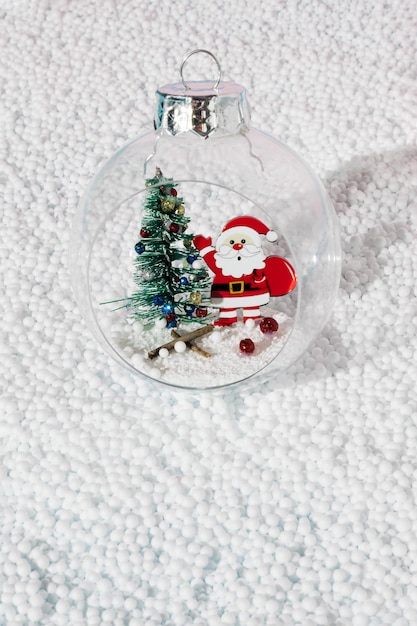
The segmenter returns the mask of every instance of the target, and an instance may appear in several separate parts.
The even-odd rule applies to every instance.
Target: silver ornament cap
[[[250,124],[250,111],[244,86],[232,82],[221,82],[221,68],[216,58],[210,51],[199,49],[191,52],[185,57],[180,69],[181,82],[162,86],[156,92],[156,103],[154,119],[154,125],[156,130],[160,129],[173,136],[189,132],[196,134],[206,139],[211,136],[232,135],[245,132]],[[183,69],[190,56],[202,52],[208,54],[215,60],[219,71],[217,81],[201,81],[185,82],[183,74]]]

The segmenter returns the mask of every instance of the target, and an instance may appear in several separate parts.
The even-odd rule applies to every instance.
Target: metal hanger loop
[[[220,64],[218,60],[213,53],[207,50],[203,49],[195,49],[187,54],[184,58],[180,67],[180,76],[183,84],[186,89],[190,89],[189,85],[185,81],[183,73],[184,67],[186,63],[192,55],[199,53],[204,53],[209,55],[215,62],[217,66],[218,70],[218,77],[216,81],[213,86],[213,90],[217,90],[219,84],[222,76],[222,72]]]

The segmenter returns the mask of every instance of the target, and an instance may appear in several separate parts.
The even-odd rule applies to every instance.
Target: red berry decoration
[[[208,316],[207,315],[207,309],[198,307],[196,310],[196,316],[200,318]]]
[[[253,341],[249,338],[248,338],[241,340],[239,346],[241,352],[244,353],[249,354],[253,353],[255,349],[255,345]]]
[[[166,318],[167,322],[171,322],[175,320],[176,318],[175,312],[170,314],[166,314],[165,316],[165,320]]]
[[[176,223],[171,223],[169,227],[169,230],[174,233],[178,233],[180,229],[180,225]]]
[[[143,238],[149,238],[150,236],[150,232],[147,230],[143,228],[140,231],[140,236]]]
[[[170,195],[176,197],[177,195],[177,190],[174,188],[173,187],[170,191]]]
[[[260,325],[260,329],[262,333],[273,333],[277,331],[279,326],[277,321],[274,318],[270,317],[266,317],[261,320]]]

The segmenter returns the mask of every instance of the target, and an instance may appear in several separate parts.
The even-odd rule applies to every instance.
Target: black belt
[[[239,294],[245,291],[258,291],[260,288],[254,287],[249,283],[245,283],[244,281],[233,281],[223,284],[213,284],[212,291],[222,290],[223,291],[227,291],[232,294]]]

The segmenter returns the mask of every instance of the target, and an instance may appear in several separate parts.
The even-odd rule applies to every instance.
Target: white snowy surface
[[[140,373],[180,388],[207,390],[243,381],[262,371],[266,367],[277,357],[290,336],[292,328],[292,320],[282,312],[273,317],[278,323],[278,332],[262,332],[259,324],[252,319],[245,323],[240,318],[237,324],[221,328],[217,327],[210,333],[192,342],[195,346],[200,348],[207,353],[207,358],[188,348],[184,342],[178,341],[168,354],[164,351],[155,358],[149,358],[149,352],[159,346],[163,346],[173,339],[170,330],[165,327],[160,329],[156,324],[146,332],[141,323],[116,325],[114,344],[118,347],[117,352]],[[254,342],[254,353],[245,353],[240,350],[240,342],[246,338]],[[194,322],[181,328],[181,334],[186,334],[202,327]],[[274,312],[263,306],[264,317]]]
[[[213,0],[210,4],[189,1],[93,0],[21,0],[0,6],[1,102],[0,163],[2,306],[0,510],[0,625],[228,626],[405,626],[417,624],[417,516],[416,289],[417,87],[416,80],[417,26],[414,0],[343,2]],[[344,257],[339,297],[330,322],[303,359],[282,377],[254,388],[205,393],[176,392],[134,376],[101,351],[87,329],[72,296],[68,267],[68,250],[73,214],[86,185],[104,159],[151,122],[155,87],[177,79],[179,62],[190,49],[203,46],[214,52],[222,62],[225,78],[248,86],[254,125],[282,138],[311,164],[330,192],[340,220]]]

